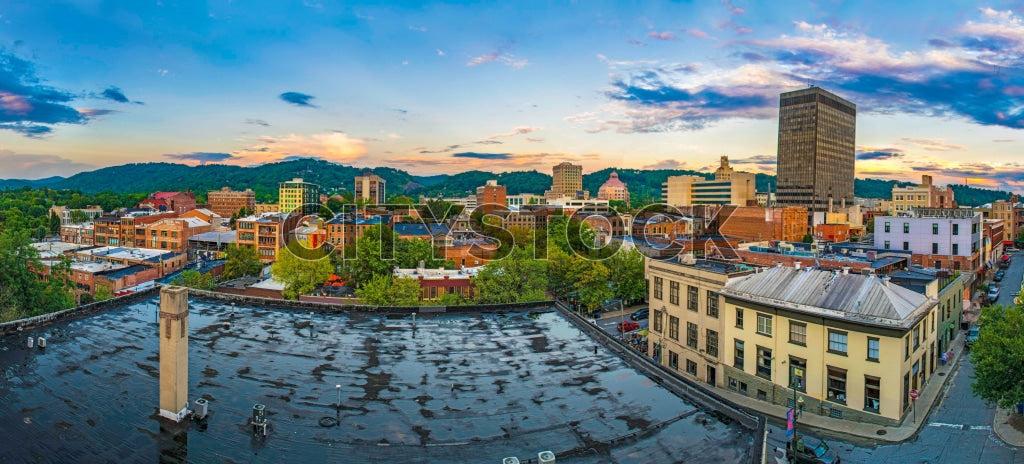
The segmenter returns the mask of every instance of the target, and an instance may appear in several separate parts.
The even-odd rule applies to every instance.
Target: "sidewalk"
[[[831,418],[809,413],[801,414],[798,421],[798,427],[806,427],[825,430],[885,442],[901,442],[912,438],[927,420],[930,411],[945,391],[946,384],[951,376],[955,375],[963,349],[963,340],[965,335],[962,331],[952,343],[954,354],[953,361],[937,368],[912,408],[916,408],[916,412],[910,412],[899,426],[884,426],[877,424],[863,423]],[[741,406],[784,421],[789,408],[782,406],[768,403],[724,389],[715,389],[716,393]]]
[[[1024,447],[1024,433],[1012,426],[1009,421],[1012,410],[1006,410],[998,409],[993,419],[993,430],[1000,439],[1011,446]]]

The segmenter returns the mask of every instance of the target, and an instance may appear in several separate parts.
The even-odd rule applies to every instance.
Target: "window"
[[[838,331],[828,330],[829,344],[828,351],[837,354],[847,355],[847,333]]]
[[[678,354],[672,351],[669,351],[669,367],[673,368],[674,369],[678,369]]]
[[[953,245],[952,243],[952,254],[955,255],[959,254],[959,244],[954,243]]]
[[[771,380],[772,368],[772,349],[757,346],[757,375],[764,378]]]
[[[696,375],[697,368],[697,364],[693,361],[687,358],[686,363],[686,371],[687,373],[692,375]]]
[[[933,223],[932,226],[932,234],[934,235],[938,235],[939,231],[939,226],[937,223]]]
[[[654,331],[660,333],[663,331],[663,319],[664,311],[654,311],[653,329]]]
[[[744,368],[744,359],[745,351],[744,342],[740,340],[735,340],[734,345],[734,367],[742,371]]]
[[[830,366],[829,366],[827,368],[828,375],[827,392],[827,397],[828,401],[846,404],[846,370]]]
[[[903,231],[905,234],[910,232],[910,224],[908,223],[903,223]]]
[[[674,281],[670,281],[670,304],[677,305],[679,304],[679,290],[680,285],[679,282]]]
[[[719,296],[714,292],[708,289],[707,294],[707,312],[708,316],[715,318],[719,318]]]
[[[706,346],[705,350],[708,355],[717,358],[719,354],[718,347],[718,332],[708,329],[706,331]]]
[[[864,410],[870,412],[879,413],[880,400],[879,402],[880,394],[880,379],[876,377],[865,376],[865,393]]]
[[[693,311],[697,311],[698,307],[698,301],[697,303],[698,295],[698,291],[697,287],[693,286],[688,286],[688,290],[687,309]]]
[[[790,357],[790,388],[804,392],[806,391],[806,360],[800,358]]]
[[[772,316],[758,313],[757,316],[757,333],[768,336],[772,336]]]
[[[880,343],[878,338],[868,337],[867,342],[867,359],[870,361],[879,361],[879,351]]]
[[[934,333],[936,329],[936,320],[938,316],[936,314],[932,314],[934,315],[931,315],[931,332],[933,332]]]
[[[655,299],[663,299],[663,278],[655,276],[654,279],[654,291],[653,289]]]
[[[913,337],[914,345],[913,347],[915,351],[920,347],[920,326],[913,328]]]
[[[697,330],[698,330],[697,325],[693,323],[687,322],[687,337],[686,342],[687,346],[693,349],[697,349],[698,342],[697,337],[698,337]]]
[[[742,329],[743,327],[743,309],[739,307],[736,307],[736,328]]]
[[[938,254],[938,243],[933,242],[932,245],[932,254]]]
[[[908,372],[904,377],[903,393],[902,404],[902,410],[906,410],[909,406],[910,375]]]
[[[889,240],[885,240],[884,243],[884,248],[886,249],[890,249],[890,242]]]
[[[905,352],[905,360],[910,358],[910,341],[909,336],[904,338]]]
[[[678,341],[679,339],[679,318],[674,316],[669,316],[669,338]]]
[[[952,223],[952,235],[958,235],[959,233],[959,224],[954,223],[953,225]]]
[[[909,243],[905,241],[903,243],[903,250],[909,250]]]
[[[891,223],[887,221],[884,224],[884,231],[887,233],[891,232]]]
[[[792,343],[798,344],[806,347],[806,324],[794,321],[790,321],[790,332],[789,341]]]

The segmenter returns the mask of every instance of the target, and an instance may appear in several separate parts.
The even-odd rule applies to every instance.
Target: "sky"
[[[562,160],[583,164],[585,173],[607,167],[711,170],[725,154],[736,169],[775,174],[779,93],[817,85],[857,104],[857,176],[914,181],[929,173],[936,181],[1024,191],[1024,5],[999,2],[746,2],[741,0],[662,2],[397,2],[400,6],[332,0],[211,0],[203,2],[164,0],[10,0],[0,3],[0,178],[43,178],[133,162],[221,163],[246,166],[308,156],[359,167],[390,166],[419,176],[477,169],[496,171],[536,169],[545,173]]]

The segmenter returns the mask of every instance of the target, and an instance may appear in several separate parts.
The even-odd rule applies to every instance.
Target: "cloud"
[[[413,26],[412,25],[408,26],[409,31],[422,32],[426,32],[429,30],[425,27],[419,26]]]
[[[19,154],[9,150],[0,149],[0,178],[39,179],[54,176],[68,176],[79,172],[97,169],[95,165],[77,162],[57,155],[35,154]]]
[[[79,108],[78,111],[85,116],[89,118],[94,118],[108,115],[118,113],[120,112],[116,110],[106,109],[84,108]]]
[[[906,156],[902,153],[883,151],[858,151],[856,155],[856,160],[883,160],[899,158]]]
[[[313,160],[328,161],[323,158],[324,157],[305,155],[291,155],[280,159],[279,161],[290,161],[309,160]]]
[[[453,153],[451,156],[457,158],[470,158],[490,160],[503,160],[510,159],[513,155],[506,153],[487,153],[467,152]]]
[[[509,52],[515,47],[515,42],[510,42],[501,46],[495,50],[487,54],[474,57],[469,60],[466,64],[467,67],[474,67],[493,62],[497,62],[516,69],[520,69],[530,64],[527,59],[519,59]]]
[[[131,102],[125,95],[118,87],[111,86],[101,92],[100,96],[101,98],[113,101],[120,103],[129,103]]]
[[[261,126],[265,127],[269,127],[270,125],[269,123],[263,120],[259,119],[258,119],[249,118],[244,121],[245,124]]]
[[[904,137],[900,139],[911,143],[929,151],[941,151],[966,150],[965,146],[945,142],[944,140],[938,139],[930,139],[918,138]]]
[[[221,162],[236,159],[236,157],[228,153],[210,152],[191,152],[193,153],[175,154],[164,154],[163,157],[181,161],[195,161],[202,165],[211,162]]]
[[[666,41],[671,41],[676,40],[676,36],[672,33],[667,31],[663,32],[658,32],[652,31],[647,34],[647,37],[652,38],[659,40]]]
[[[502,144],[503,142],[496,140],[479,140],[481,141],[476,141],[473,143],[478,144],[484,145],[495,144]]]
[[[629,43],[633,45],[642,46],[646,46],[647,44],[641,41],[633,39],[629,39],[628,42]]]
[[[545,140],[546,139],[531,137],[526,137],[524,140],[528,142],[537,143],[544,142]]]
[[[496,134],[488,136],[483,139],[488,140],[493,140],[499,138],[508,137],[512,137],[517,135],[526,134],[542,130],[538,127],[520,126],[513,129],[509,132]]]
[[[341,163],[351,163],[362,159],[368,152],[365,140],[358,138],[351,137],[344,132],[330,132],[307,135],[292,134],[285,136],[261,136],[254,139],[260,143],[252,147],[240,149],[231,153],[235,157],[228,161],[232,164],[247,165],[279,161],[290,156],[309,157],[316,157],[327,161]]]
[[[746,13],[745,9],[735,6],[731,4],[730,0],[722,0],[723,5],[725,6],[732,15],[741,15]]]
[[[450,145],[444,148],[439,149],[435,150],[428,150],[424,148],[420,149],[418,153],[422,154],[426,154],[447,153],[453,151],[461,147],[461,145],[456,144],[454,145]]]
[[[88,122],[89,117],[67,104],[76,97],[72,93],[42,84],[45,80],[36,75],[34,64],[0,48],[0,130],[10,130],[31,137],[39,137],[52,132],[52,126],[58,124],[83,124]]]
[[[999,143],[1012,143],[1018,141],[1015,139],[993,139],[992,142]]]
[[[688,169],[685,162],[681,162],[677,160],[671,159],[661,160],[654,163],[643,166],[642,169],[647,170],[671,170]]]
[[[436,52],[438,56],[444,56],[446,55],[444,51],[440,49],[436,49]]]
[[[285,92],[279,95],[279,98],[284,101],[298,106],[311,107],[317,107],[310,102],[316,97],[307,94],[296,92]]]
[[[700,38],[707,38],[709,37],[707,33],[698,29],[689,29],[685,31],[689,34],[689,35]]]
[[[730,158],[729,161],[731,165],[753,165],[762,168],[774,168],[777,163],[777,156],[773,155],[756,155],[745,158]]]

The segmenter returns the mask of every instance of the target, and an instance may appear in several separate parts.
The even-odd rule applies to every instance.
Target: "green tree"
[[[51,235],[55,235],[59,234],[61,225],[61,221],[59,217],[55,212],[51,212],[49,219],[49,232]]]
[[[89,221],[89,216],[85,212],[77,209],[71,211],[70,216],[70,222],[74,224],[79,224]]]
[[[200,273],[199,271],[192,269],[184,271],[172,280],[171,285],[183,286],[201,290],[212,290],[215,285],[215,279],[210,273]]]
[[[508,255],[501,259],[488,262],[472,280],[478,291],[476,300],[480,303],[505,303],[539,301],[545,299],[546,275],[546,262],[538,259],[534,259],[534,249],[530,247],[524,249],[516,247]]]
[[[224,280],[229,280],[245,276],[256,276],[262,271],[263,265],[261,260],[255,247],[246,245],[230,244],[226,251],[226,260],[221,278]]]
[[[355,258],[345,260],[345,265],[352,278],[360,286],[378,275],[391,275],[395,261],[395,248],[398,238],[391,228],[384,225],[376,225],[366,229],[363,234],[356,242],[355,250],[356,254]]]
[[[438,305],[447,306],[455,306],[462,305],[466,303],[465,299],[459,294],[455,293],[445,293],[440,297],[436,301]]]
[[[1019,304],[1008,308],[998,305],[993,305],[983,308],[978,323],[980,327],[979,338],[971,347],[970,354],[974,369],[971,386],[974,394],[989,403],[997,404],[1001,408],[1010,408],[1024,400],[1024,357],[1024,305]]]
[[[110,287],[101,285],[97,285],[93,297],[94,301],[98,302],[108,300],[114,297],[114,296]]]
[[[556,247],[549,251],[547,263],[547,272],[548,276],[547,283],[547,290],[557,297],[565,297],[575,292],[575,288],[576,256],[569,254]]]
[[[417,267],[419,262],[423,260],[425,268],[454,267],[454,263],[437,258],[436,254],[430,241],[416,238],[410,239],[398,239],[395,245],[395,261],[393,265],[408,269]]]
[[[361,288],[356,290],[356,295],[365,304],[379,306],[418,306],[421,292],[419,280],[410,278],[394,278],[388,275],[376,275]]]
[[[813,235],[809,234],[807,234],[803,237],[802,242],[805,243],[813,243],[814,240]]]
[[[610,271],[610,278],[615,291],[615,295],[627,302],[634,302],[642,300],[647,295],[647,281],[644,274],[645,256],[636,248],[620,249],[605,262]]]
[[[601,307],[606,301],[615,295],[609,282],[610,276],[610,270],[600,261],[593,261],[577,257],[577,270],[575,285],[580,302],[588,311],[593,311]]]
[[[277,259],[271,267],[271,273],[274,278],[284,283],[283,296],[287,299],[297,299],[301,295],[309,294],[320,284],[324,283],[333,271],[333,267],[330,261],[326,256],[320,259],[312,260],[307,260],[297,257],[287,248],[282,248],[278,254]]]

